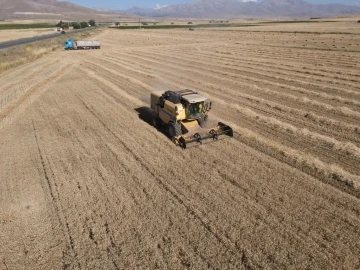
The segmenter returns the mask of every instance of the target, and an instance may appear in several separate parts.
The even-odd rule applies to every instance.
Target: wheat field
[[[102,42],[101,50],[77,51],[55,51],[31,63],[3,72],[0,78],[0,269],[359,269],[360,265],[360,57],[359,36],[355,33],[310,33],[265,31],[248,29],[147,30],[105,30],[95,38]],[[151,91],[185,88],[194,89],[214,101],[209,121],[228,123],[234,130],[234,137],[183,151],[148,123],[146,116]]]

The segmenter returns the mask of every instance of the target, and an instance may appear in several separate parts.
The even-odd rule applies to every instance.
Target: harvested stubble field
[[[94,29],[83,32],[77,33],[71,33],[66,36],[60,35],[56,37],[23,45],[11,47],[0,51],[0,74],[7,70],[29,63],[34,61],[38,59],[51,52],[55,51],[62,50],[64,45],[63,46],[64,39],[71,38],[75,40],[80,39],[91,39],[91,37],[98,34],[101,30]],[[15,92],[10,91],[9,94],[13,96],[17,96]],[[8,99],[6,103],[9,101]]]
[[[24,66],[3,73],[0,79],[0,181],[0,269],[326,269],[359,269],[360,265],[360,75],[360,54],[355,50],[328,50],[327,44],[319,43],[303,48],[303,40],[310,39],[311,34],[297,34],[297,43],[292,35],[279,33],[207,30],[170,30],[132,31],[106,30],[97,37],[102,43],[102,50],[55,52]],[[145,122],[150,91],[182,88],[192,88],[213,99],[212,122],[222,121],[231,125],[235,131],[234,138],[181,151],[166,136]],[[350,44],[351,35],[326,34],[325,41],[345,39]],[[287,39],[292,45],[282,45]]]

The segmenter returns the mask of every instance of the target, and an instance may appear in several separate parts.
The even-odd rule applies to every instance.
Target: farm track
[[[253,51],[234,46],[238,33],[208,30],[191,33],[184,31],[128,31],[106,30],[98,37],[104,43],[101,50],[60,52],[9,72],[0,78],[2,103],[0,111],[1,182],[0,199],[0,269],[19,269],[25,265],[30,269],[221,269],[355,269],[359,267],[360,201],[360,138],[357,99],[359,91],[351,80],[359,80],[355,72],[357,53],[313,52],[284,48],[283,52],[276,48],[264,47]],[[149,125],[149,95],[151,91],[193,87],[214,101],[210,122],[222,121],[233,125],[235,137],[183,151],[175,146],[165,135]],[[317,72],[314,57],[318,54],[327,63]],[[256,42],[261,35],[254,37],[249,33],[242,36],[243,42]],[[335,67],[335,60],[347,56]],[[334,78],[339,71],[346,77]]]

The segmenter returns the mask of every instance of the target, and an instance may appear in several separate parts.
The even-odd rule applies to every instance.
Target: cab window
[[[201,117],[202,115],[203,104],[201,103],[194,103],[192,104],[188,104],[185,109],[188,116],[188,118],[196,119]]]

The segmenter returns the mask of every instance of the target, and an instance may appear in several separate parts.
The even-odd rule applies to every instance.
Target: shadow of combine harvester
[[[135,110],[138,114],[139,119],[140,119],[146,123],[154,128],[155,128],[161,133],[169,139],[171,140],[171,138],[169,135],[165,126],[162,126],[154,127],[153,123],[153,119],[156,117],[156,113],[150,108],[145,106],[137,108]]]

